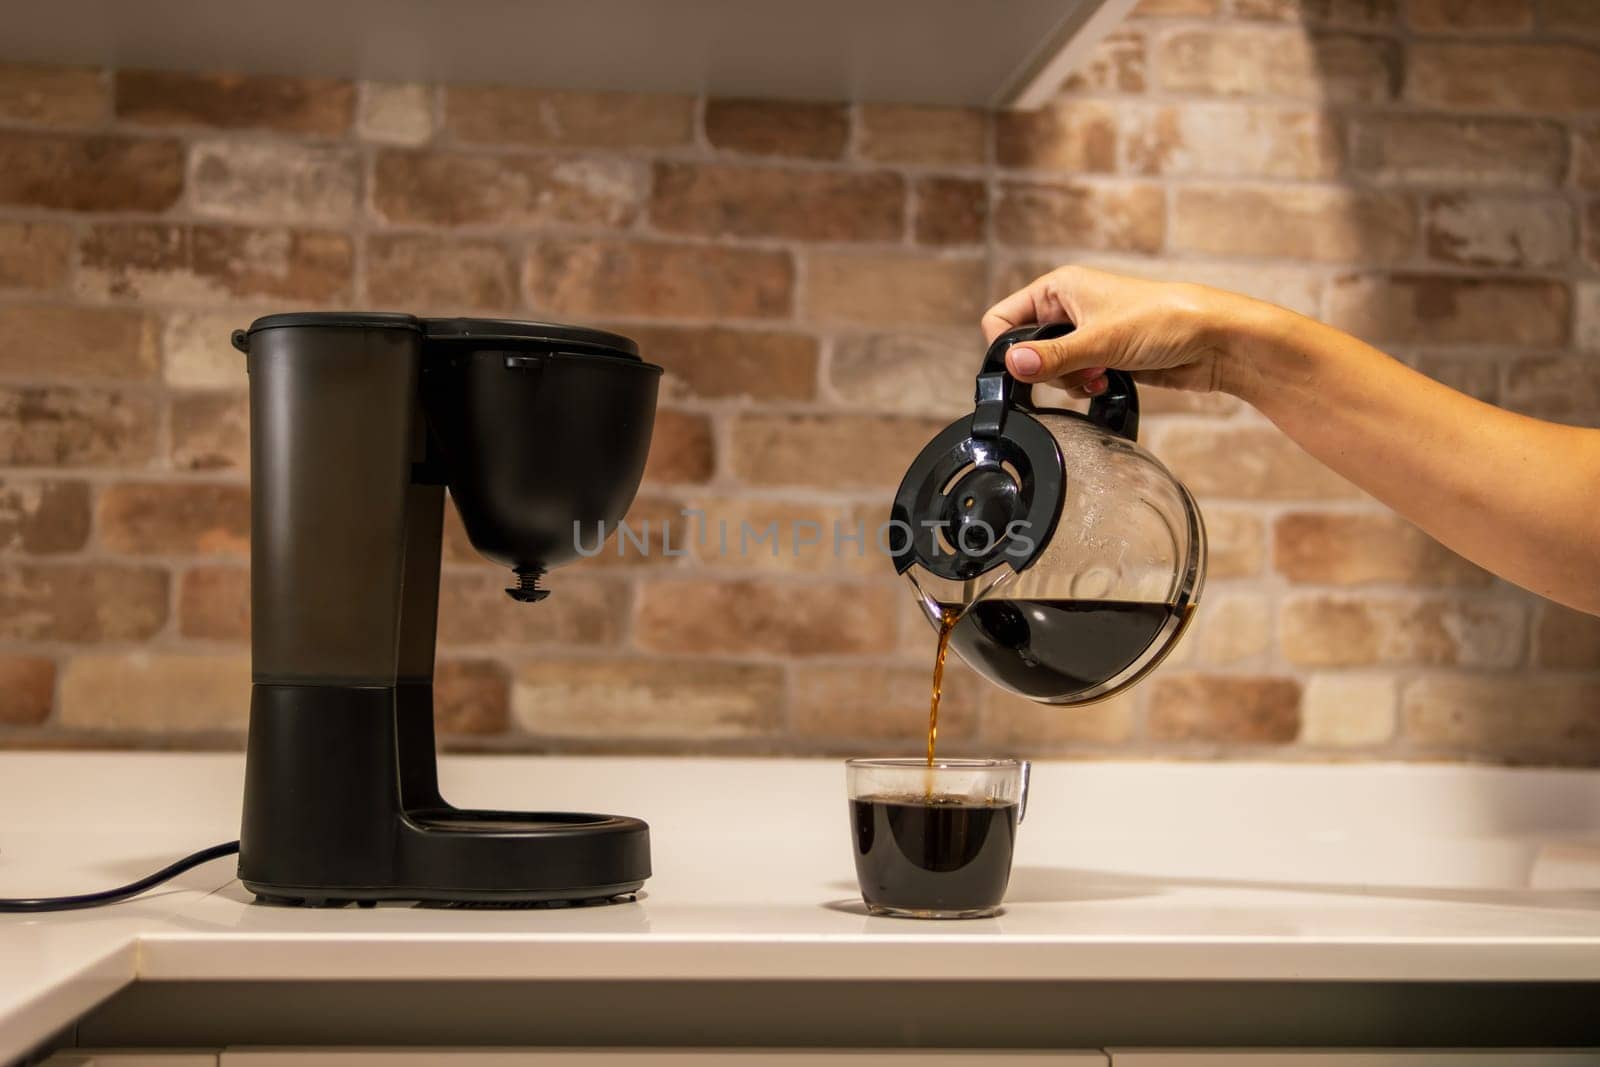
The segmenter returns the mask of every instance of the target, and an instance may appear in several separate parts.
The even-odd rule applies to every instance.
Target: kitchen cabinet
[[[182,70],[210,70],[400,81],[513,84],[544,88],[1030,108],[1040,106],[1132,8],[1134,0],[678,0],[278,0],[270,4],[220,4],[210,0],[54,0],[50,4],[0,3],[0,59]]]
[[[375,1067],[421,1065],[432,1067],[698,1067],[898,1067],[930,1061],[941,1067],[986,1067],[990,1065],[1025,1067],[1595,1067],[1600,1064],[1600,1050],[1296,1050],[1292,1049],[1041,1051],[993,1050],[659,1049],[391,1049],[387,1048],[265,1049],[238,1048],[202,1052],[166,1053],[109,1050],[62,1053],[46,1061],[43,1067]]]
[[[1477,1050],[1455,1049],[1431,1050],[1337,1050],[1249,1049],[1217,1050],[1144,1050],[1114,1049],[1110,1051],[1112,1067],[1595,1067],[1600,1064],[1600,1050]]]
[[[240,1048],[198,1053],[142,1053],[135,1050],[110,1050],[63,1053],[49,1059],[42,1067],[388,1067],[589,1067],[864,1067],[902,1067],[931,1060],[941,1067],[1007,1067],[1106,1067],[1110,1059],[1101,1051],[844,1050],[808,1049],[542,1049],[343,1049],[258,1049]]]

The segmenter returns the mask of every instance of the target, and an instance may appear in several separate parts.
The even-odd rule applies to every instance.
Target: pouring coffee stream
[[[988,681],[1040,703],[1070,707],[1099,702],[1127,689],[1155,668],[1175,646],[1188,625],[1203,585],[1207,547],[1203,521],[1191,493],[1154,457],[1137,444],[1140,406],[1132,377],[1115,370],[1107,371],[1108,387],[1084,412],[1035,406],[1030,387],[1009,376],[1004,355],[1013,344],[1068,334],[1070,323],[1014,328],[992,342],[977,376],[974,411],[952,422],[926,445],[907,470],[895,498],[890,523],[903,537],[894,554],[896,569],[910,581],[922,610],[939,635],[930,705],[927,762],[934,765],[944,664],[950,647]]]

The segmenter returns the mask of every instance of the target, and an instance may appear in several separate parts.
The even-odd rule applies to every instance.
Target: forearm
[[[1345,333],[1292,313],[1252,302],[1232,310],[1221,385],[1259,409],[1309,453],[1466,558],[1537,593],[1585,611],[1600,613],[1600,431],[1557,425],[1510,413],[1447,388]]]

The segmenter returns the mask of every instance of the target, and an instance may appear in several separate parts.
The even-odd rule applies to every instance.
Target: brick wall
[[[1516,409],[1566,421],[1600,423],[1600,9],[1579,0],[1148,0],[1050,107],[1032,115],[171,74],[0,66],[0,745],[236,746],[248,701],[245,376],[226,334],[261,312],[317,306],[543,316],[622,328],[668,369],[648,477],[633,514],[685,543],[685,505],[734,525],[877,520],[910,456],[966,402],[980,347],[974,321],[989,297],[1067,259],[1239,288],[1353,329],[1450,384]],[[1400,523],[1228,398],[1147,394],[1147,441],[1200,496],[1213,537],[1210,583],[1191,635],[1169,665],[1124,700],[1073,712],[1032,707],[954,670],[944,737],[950,750],[1058,754],[1600,762],[1600,624],[1504,586]],[[916,751],[933,640],[884,562],[813,549],[594,559],[554,575],[546,604],[516,605],[451,526],[441,616],[440,725],[455,748],[757,752]]]

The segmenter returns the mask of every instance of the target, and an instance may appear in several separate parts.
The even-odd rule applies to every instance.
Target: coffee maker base
[[[649,829],[645,821],[625,816],[572,812],[482,810],[452,807],[439,796],[433,747],[431,684],[420,682],[388,687],[258,684],[253,687],[239,871],[244,886],[265,902],[319,905],[396,900],[471,906],[530,906],[604,902],[638,891],[651,873]]]
[[[364,908],[374,907],[381,902],[411,902],[424,907],[443,907],[499,909],[587,907],[634,902],[644,882],[640,881],[627,884],[550,892],[447,890],[392,887],[317,887],[269,886],[245,881],[244,885],[262,905],[338,908],[354,904]]]
[[[405,901],[427,906],[522,908],[591,906],[631,901],[649,875],[648,827],[642,821],[630,818],[572,813],[523,813],[450,809],[404,814],[396,868],[430,874],[393,883],[285,884],[243,878],[243,884],[261,903],[310,907],[375,906],[378,902]],[[585,865],[619,874],[625,879],[601,884],[564,883],[556,870],[573,862],[577,852]],[[544,838],[553,831],[560,840]]]

